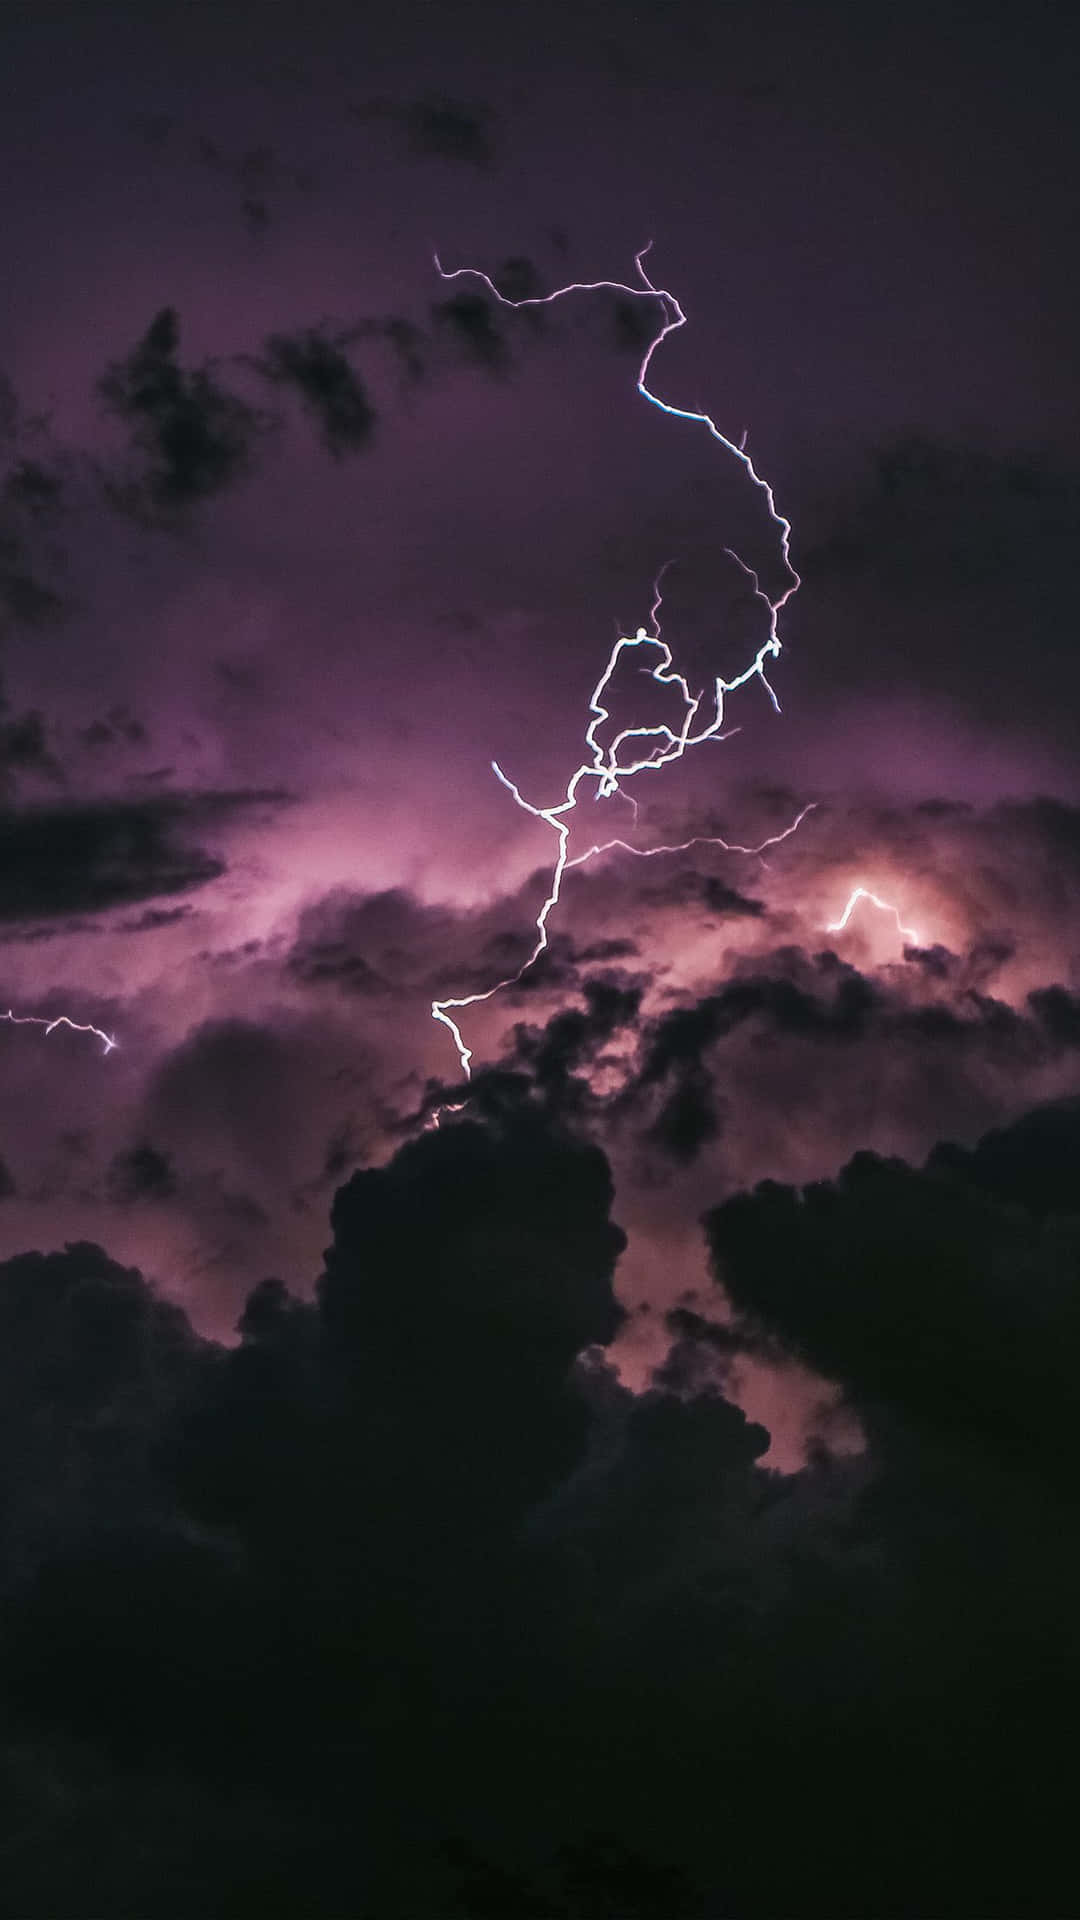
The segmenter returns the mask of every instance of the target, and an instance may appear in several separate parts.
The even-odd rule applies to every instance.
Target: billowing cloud
[[[347,17],[170,8],[104,36],[91,0],[56,33],[31,12],[5,39],[6,272],[0,379],[0,959],[0,1226],[0,1638],[5,1904],[25,1915],[115,1914],[518,1915],[557,1920],[1061,1914],[1073,1899],[1072,1780],[1058,1759],[1080,1692],[1073,1516],[1080,843],[1075,744],[1075,392],[1071,62],[1044,20],[964,37],[950,19],[866,17],[856,37],[752,10],[543,13],[393,10],[373,39]],[[774,706],[756,680],[728,698],[723,739],[576,811],[562,893],[532,963],[557,837],[494,778],[495,760],[535,809],[557,804],[588,746],[589,698],[614,638],[657,616],[692,691],[743,671],[787,582],[779,531],[737,450],[774,486],[804,588],[781,612]],[[688,314],[649,366],[669,414],[634,389],[659,309],[615,287],[513,312],[460,268],[482,268],[505,301],[633,272],[650,235],[649,268]],[[684,703],[625,656],[596,737],[678,719]],[[472,1078],[431,1002],[477,996],[460,1014]],[[728,444],[677,416],[705,408]]]
[[[862,1155],[834,1182],[798,1194],[770,1185],[715,1210],[706,1230],[731,1311],[672,1313],[670,1363],[643,1395],[621,1387],[604,1354],[620,1320],[611,1277],[621,1245],[604,1158],[520,1105],[496,1120],[446,1122],[339,1189],[325,1271],[310,1304],[270,1278],[251,1291],[230,1349],[198,1340],[179,1311],[91,1245],[0,1267],[9,1435],[19,1435],[19,1500],[7,1509],[7,1593],[0,1663],[25,1728],[67,1788],[57,1800],[21,1759],[33,1831],[56,1833],[91,1790],[69,1767],[64,1740],[139,1752],[143,1793],[183,1792],[197,1807],[224,1759],[259,1845],[285,1832],[274,1870],[324,1912],[386,1890],[448,1913],[486,1886],[524,1909],[648,1888],[694,1913],[724,1897],[761,1913],[834,1899],[837,1871],[863,1896],[879,1854],[882,1792],[904,1795],[916,1838],[929,1842],[947,1781],[954,1829],[937,1867],[947,1889],[1000,1886],[1001,1866],[968,1851],[989,1796],[1006,1795],[1026,1837],[1043,1819],[1012,1791],[1018,1768],[1042,1796],[1056,1789],[1037,1699],[1014,1683],[1035,1646],[1073,1684],[1071,1616],[1080,1582],[1062,1521],[1069,1495],[1072,1218],[1076,1101],[1041,1110],[967,1154],[939,1151],[923,1171]],[[786,1480],[760,1466],[769,1436],[724,1397],[728,1362],[768,1347],[825,1365],[866,1424],[866,1451],[843,1462],[829,1453]],[[367,1848],[356,1850],[352,1797],[333,1790],[345,1739],[361,1746],[383,1782]],[[765,1776],[800,1842],[798,1858],[766,1848]],[[238,1869],[218,1840],[193,1870],[203,1903]],[[32,1855],[16,1832],[12,1866],[19,1893],[41,1887],[47,1848]],[[859,1820],[814,1851],[839,1789]],[[908,1904],[925,1870],[921,1844],[894,1879]],[[719,1852],[705,1813],[720,1789],[731,1819]],[[146,1842],[163,1871],[169,1839],[151,1818]],[[140,1862],[108,1867],[118,1890],[139,1884]],[[412,1847],[393,1808],[409,1778]],[[865,1753],[883,1723],[892,1737],[868,1776]],[[722,1364],[693,1368],[695,1346]]]

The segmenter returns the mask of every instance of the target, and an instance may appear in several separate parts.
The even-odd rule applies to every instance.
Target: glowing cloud
[[[875,908],[892,916],[900,934],[910,945],[921,946],[920,937],[914,929],[903,924],[898,909],[893,905],[866,888],[860,886],[853,889],[839,919],[827,925],[826,932],[840,932],[847,927],[853,911],[860,900],[869,901]]]

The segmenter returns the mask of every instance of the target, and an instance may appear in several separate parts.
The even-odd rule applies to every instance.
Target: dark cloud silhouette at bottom
[[[767,1184],[712,1211],[706,1236],[733,1315],[726,1335],[705,1310],[672,1315],[673,1357],[643,1394],[625,1390],[604,1355],[623,1318],[612,1285],[621,1246],[605,1157],[530,1098],[524,1073],[481,1120],[448,1117],[338,1190],[324,1272],[310,1302],[269,1278],[250,1294],[231,1348],[205,1341],[135,1273],[86,1244],[0,1266],[5,1510],[0,1659],[10,1808],[4,1879],[12,1911],[56,1915],[126,1913],[598,1916],[1048,1914],[1069,1908],[1072,1784],[1058,1757],[1080,1693],[1071,1405],[1079,1250],[1072,1174],[1080,1148],[1080,1104],[1063,1101],[963,1152],[939,1149],[922,1170],[867,1155],[806,1193]],[[769,1438],[723,1395],[724,1367],[755,1343],[811,1359],[863,1421],[868,1449],[784,1477],[760,1466]]]

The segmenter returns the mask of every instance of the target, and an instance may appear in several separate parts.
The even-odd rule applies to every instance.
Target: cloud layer
[[[1076,1101],[1041,1109],[967,1153],[940,1149],[922,1170],[862,1154],[835,1180],[800,1193],[770,1183],[711,1212],[706,1237],[734,1319],[726,1341],[706,1313],[674,1316],[671,1360],[642,1395],[621,1388],[603,1353],[621,1319],[611,1284],[620,1247],[604,1158],[519,1103],[497,1120],[446,1123],[338,1190],[325,1271],[310,1305],[271,1279],[252,1290],[231,1349],[204,1342],[132,1272],[89,1244],[8,1261],[0,1271],[8,1457],[21,1462],[5,1513],[5,1619],[0,1657],[22,1799],[7,1855],[20,1910],[74,1911],[84,1817],[103,1824],[109,1907],[161,1902],[175,1854],[162,1811],[178,1795],[208,1842],[177,1885],[209,1910],[231,1911],[253,1871],[311,1912],[358,1904],[452,1914],[509,1899],[517,1912],[824,1912],[911,1912],[931,1880],[939,1911],[1005,1911],[1029,1885],[1033,1851],[1047,1890],[1069,1874],[1053,1717],[1075,1688],[1077,1567],[1067,1524],[1077,1249],[1071,1173],[1080,1139]],[[808,1358],[834,1381],[865,1429],[865,1451],[838,1457],[823,1430],[813,1464],[785,1479],[759,1465],[769,1439],[688,1356],[763,1348]],[[144,1839],[138,1852],[110,1851],[111,1825],[135,1792]],[[220,1832],[207,1811],[224,1777],[246,1811],[235,1833]],[[881,1885],[881,1850],[900,1804],[910,1841]],[[986,1816],[1008,1810],[1009,1852],[986,1846]],[[92,1784],[75,1756],[107,1755]],[[767,1844],[779,1817],[791,1844]]]

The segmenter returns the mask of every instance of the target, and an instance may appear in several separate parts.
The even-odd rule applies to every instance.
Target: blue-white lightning
[[[591,696],[585,741],[588,757],[570,776],[563,799],[547,807],[530,803],[494,760],[492,769],[520,807],[553,828],[559,843],[548,894],[536,919],[537,938],[532,950],[518,971],[484,991],[431,1003],[432,1014],[453,1036],[465,1077],[470,1077],[472,1055],[452,1014],[487,1000],[518,981],[548,945],[548,919],[560,896],[565,871],[617,846],[642,858],[685,850],[699,844],[714,844],[732,852],[758,854],[792,834],[810,809],[806,806],[788,828],[753,847],[730,843],[717,836],[698,836],[676,847],[636,848],[619,838],[604,840],[571,860],[568,856],[570,825],[567,817],[575,810],[581,781],[595,780],[595,799],[607,799],[622,793],[623,782],[647,771],[656,771],[682,757],[686,749],[723,736],[725,697],[756,678],[763,684],[776,711],[780,705],[766,674],[766,662],[780,656],[779,614],[801,583],[790,557],[790,523],[777,509],[771,486],[757,472],[744,444],[729,440],[708,414],[673,405],[652,391],[646,382],[653,356],[667,336],[687,323],[676,297],[652,283],[643,263],[651,247],[644,247],[634,258],[641,285],[631,286],[609,280],[573,283],[547,295],[508,300],[484,271],[463,267],[447,273],[436,254],[435,267],[444,281],[466,276],[479,280],[501,305],[516,309],[546,305],[575,292],[614,291],[630,298],[659,301],[662,321],[640,362],[636,390],[664,414],[704,426],[712,437],[739,462],[765,498],[771,520],[779,530],[781,555],[788,583],[774,600],[765,593],[755,572],[728,549],[724,549],[742,569],[768,616],[768,635],[747,667],[731,681],[716,675],[704,715],[705,691],[693,695],[685,678],[675,669],[671,649],[661,637],[658,617],[661,599],[658,581],[651,611],[652,633],[640,626],[634,635],[618,638]],[[658,657],[649,671],[655,682],[677,688],[683,699],[683,721],[677,730],[666,725],[622,729],[605,751],[595,738],[598,727],[611,716],[603,701],[621,654],[631,649],[651,649]]]

